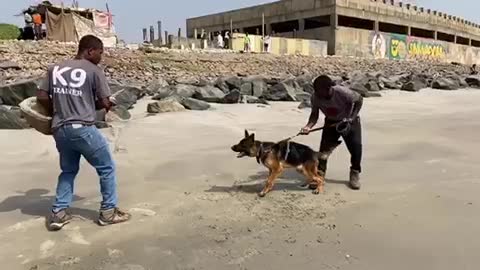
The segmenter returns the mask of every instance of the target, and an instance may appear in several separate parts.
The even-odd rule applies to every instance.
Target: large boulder
[[[255,80],[253,81],[252,82],[252,95],[256,97],[261,97],[266,90],[267,92],[268,87],[267,82],[266,84],[265,80]]]
[[[180,102],[186,109],[191,110],[208,110],[211,106],[210,104],[204,101],[192,98],[182,98]]]
[[[133,108],[133,105],[136,104],[138,99],[142,97],[146,93],[141,89],[136,87],[130,86],[122,86],[121,90],[115,92],[112,96],[115,100],[116,104],[123,107],[127,109],[129,109]]]
[[[310,101],[312,97],[312,95],[311,94],[306,92],[301,92],[303,93],[297,93],[296,96],[297,101],[303,102],[304,101]]]
[[[0,97],[5,105],[17,106],[24,100],[30,97],[35,96],[38,88],[37,83],[39,79],[29,79],[31,80],[26,80],[7,85],[0,85]]]
[[[169,84],[164,78],[160,77],[156,79],[155,79],[148,85],[146,89],[148,94],[151,96],[152,96],[158,93],[169,86]]]
[[[407,82],[403,84],[401,90],[413,92],[417,92],[420,91],[420,90],[428,87],[428,83],[425,77],[424,76],[416,75],[411,75]]]
[[[198,88],[196,86],[183,84],[180,84],[173,86],[173,93],[179,96],[187,98],[191,98],[196,93]]]
[[[465,80],[468,85],[469,86],[475,88],[480,88],[480,76],[478,75],[470,75],[472,76],[468,76]]]
[[[118,121],[122,121],[129,120],[131,117],[131,115],[127,108],[123,106],[115,106],[107,113],[106,117],[106,121],[109,122]]]
[[[380,91],[380,88],[378,82],[373,80],[369,80],[365,85],[365,88],[370,92],[376,92]]]
[[[379,79],[381,84],[382,84],[384,89],[401,89],[403,84],[401,81],[401,77],[397,75],[396,76],[392,76],[388,78],[382,77]]]
[[[296,93],[302,92],[304,91],[303,87],[299,84],[296,78],[290,78],[282,81],[282,83],[294,89]]]
[[[234,90],[232,91],[226,95],[225,96],[222,103],[229,104],[235,104],[240,102],[242,98],[242,95],[239,90]]]
[[[2,105],[0,105],[0,129],[24,129],[29,128],[28,124],[25,120],[21,118],[21,113],[19,109],[19,108],[10,107]]]
[[[179,103],[176,99],[165,99],[163,100],[151,103],[148,104],[147,108],[147,112],[153,114],[171,112],[177,112],[184,111],[186,110],[184,106]]]
[[[242,99],[243,103],[252,104],[260,104],[269,105],[268,101],[264,100],[264,99],[253,96],[250,96],[246,95],[242,97]]]
[[[226,78],[220,77],[215,81],[214,86],[218,88],[223,92],[225,93],[229,93],[230,92],[230,88],[228,84],[226,82]]]
[[[349,86],[350,89],[358,93],[364,97],[368,94],[369,90],[370,89],[366,88],[365,84],[364,84],[360,82],[355,82]]]
[[[219,89],[213,86],[203,86],[205,87],[200,87],[196,89],[196,91],[192,97],[196,99],[202,100],[208,102],[215,102],[217,103],[222,101],[225,95],[226,94]]]
[[[456,90],[460,88],[460,78],[455,79],[455,78],[440,77],[435,79],[434,80],[432,84],[432,88],[436,89],[445,90]]]
[[[187,98],[191,98],[197,92],[198,88],[198,87],[191,85],[180,84],[176,85],[172,85],[168,87],[163,88],[151,99],[157,100],[161,100],[167,97],[172,96],[178,96]]]
[[[302,90],[303,91],[312,94],[313,92],[313,75],[309,74],[305,74],[298,76],[296,79],[296,81],[298,85]]]
[[[225,81],[229,88],[229,90],[240,89],[243,83],[241,78],[234,76],[232,76],[227,78],[226,77]]]
[[[245,82],[241,85],[240,89],[240,93],[243,95],[253,95],[253,84],[250,82]]]
[[[264,93],[262,97],[267,100],[276,101],[296,101],[296,89],[291,86],[287,84],[282,82],[275,85],[271,87]]]

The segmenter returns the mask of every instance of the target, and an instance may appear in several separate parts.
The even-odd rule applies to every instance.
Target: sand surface
[[[0,131],[0,269],[103,269],[107,270],[186,269],[353,269],[357,270],[452,269],[478,269],[478,251],[480,247],[480,178],[480,135],[480,90],[441,91],[424,90],[419,93],[385,92],[383,98],[366,100],[362,114],[364,133],[364,171],[362,175],[363,189],[357,193],[344,186],[348,176],[349,156],[343,144],[330,158],[326,193],[316,196],[298,186],[304,179],[295,172],[287,172],[268,196],[261,199],[256,196],[266,177],[266,171],[252,159],[237,159],[229,147],[242,137],[245,128],[256,133],[258,139],[276,141],[295,134],[306,121],[309,111],[299,111],[296,103],[275,103],[264,108],[254,105],[215,105],[214,110],[202,112],[186,112],[148,116],[144,113],[147,101],[140,102],[134,111],[134,120],[104,131],[112,143],[118,167],[120,206],[132,212],[134,217],[130,223],[103,228],[94,224],[100,199],[98,181],[94,171],[84,162],[75,187],[76,196],[72,211],[79,216],[59,233],[48,232],[44,226],[44,218],[53,199],[58,171],[58,158],[53,140],[34,131]],[[320,133],[295,140],[318,149]]]

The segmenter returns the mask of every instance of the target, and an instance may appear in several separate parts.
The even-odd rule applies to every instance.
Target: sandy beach
[[[299,269],[403,270],[408,269],[478,269],[477,253],[480,248],[480,197],[479,136],[480,94],[479,90],[439,91],[427,89],[417,93],[395,91],[383,92],[383,98],[365,100],[362,116],[364,132],[364,159],[361,191],[351,191],[345,185],[348,178],[349,156],[345,146],[341,146],[330,158],[325,193],[317,196],[299,186],[304,179],[294,171],[287,172],[277,184],[275,190],[264,199],[257,196],[266,178],[266,170],[253,159],[237,159],[230,147],[242,138],[244,129],[255,132],[257,139],[275,141],[294,135],[308,118],[309,110],[297,110],[298,103],[273,103],[269,106],[251,104],[215,105],[208,111],[189,111],[148,116],[145,111],[147,100],[140,101],[132,112],[133,119],[104,131],[110,141],[118,167],[118,183],[120,206],[133,214],[132,222],[110,227],[99,227],[92,221],[97,218],[100,199],[98,179],[93,169],[83,159],[81,171],[77,178],[72,213],[77,217],[59,233],[48,232],[45,227],[45,218],[55,193],[56,179],[59,172],[58,158],[53,139],[31,130],[0,131],[0,263],[2,269],[14,270],[75,269],[135,270],[160,269],[270,269],[274,270]],[[321,134],[295,139],[317,150]]]

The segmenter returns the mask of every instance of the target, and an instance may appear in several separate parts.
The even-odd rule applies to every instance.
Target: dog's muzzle
[[[237,157],[238,158],[242,158],[246,156],[247,156],[247,154],[242,152],[238,154]]]

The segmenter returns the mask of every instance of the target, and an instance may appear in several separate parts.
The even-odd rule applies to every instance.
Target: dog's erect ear
[[[255,141],[255,134],[253,133],[249,135],[248,138],[250,141]]]
[[[245,128],[245,138],[248,138],[249,136],[249,134],[247,130]]]

